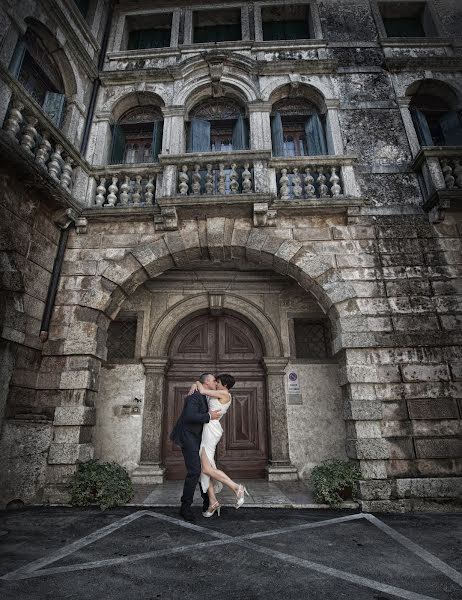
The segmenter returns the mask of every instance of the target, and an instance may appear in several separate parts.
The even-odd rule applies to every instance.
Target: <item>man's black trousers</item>
[[[199,453],[201,437],[189,431],[185,430],[183,435],[182,444],[182,451],[187,473],[184,483],[183,494],[181,498],[181,502],[182,506],[191,506],[193,502],[194,494],[201,472],[201,465]],[[208,497],[207,493],[203,493],[200,487],[204,505],[208,507]]]

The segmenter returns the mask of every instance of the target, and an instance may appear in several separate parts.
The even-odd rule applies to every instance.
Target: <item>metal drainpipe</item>
[[[50,282],[47,294],[40,332],[40,339],[43,343],[48,339],[50,323],[55,301],[60,276],[71,225],[66,228],[61,230],[56,257],[55,258]],[[98,76],[94,81],[82,139],[80,147],[80,152],[84,157],[88,145],[89,135],[95,109],[97,96],[101,83],[99,72],[103,69],[104,63],[112,21],[113,10],[115,2],[113,0],[110,4],[97,66],[98,70]]]

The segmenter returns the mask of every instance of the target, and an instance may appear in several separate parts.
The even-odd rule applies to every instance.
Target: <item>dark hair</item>
[[[202,384],[206,382],[207,378],[210,376],[214,377],[213,373],[209,373],[209,372],[207,373],[202,373],[199,378],[199,380]]]
[[[232,375],[228,374],[224,373],[226,374],[222,374],[216,375],[216,380],[218,381],[229,390],[230,389],[235,385],[235,379]]]

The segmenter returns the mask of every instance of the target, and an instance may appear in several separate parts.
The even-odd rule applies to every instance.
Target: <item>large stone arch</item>
[[[148,357],[162,357],[167,355],[171,337],[179,322],[197,312],[207,310],[210,305],[210,294],[202,293],[183,299],[168,309],[151,333],[148,345]],[[265,313],[253,302],[233,294],[228,293],[223,296],[223,310],[244,315],[255,327],[262,337],[262,343],[266,355],[272,357],[282,356],[282,343],[275,326]]]
[[[338,339],[335,343],[336,349],[342,349],[340,320],[342,316],[355,317],[358,327],[365,322],[358,305],[354,288],[344,280],[338,270],[309,251],[299,242],[278,237],[262,229],[234,229],[234,220],[215,216],[206,220],[207,241],[205,249],[201,244],[197,230],[166,233],[156,241],[129,250],[123,259],[107,267],[102,274],[99,284],[93,289],[86,305],[102,311],[111,319],[116,315],[126,297],[145,281],[173,267],[182,267],[194,260],[200,260],[205,250],[211,260],[218,261],[225,258],[237,261],[244,259],[264,266],[297,281],[302,288],[313,295],[333,323]],[[359,331],[368,331],[362,327]]]

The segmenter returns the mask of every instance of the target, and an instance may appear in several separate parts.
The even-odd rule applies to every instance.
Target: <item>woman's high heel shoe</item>
[[[221,505],[218,501],[215,503],[210,507],[209,507],[207,511],[202,513],[204,517],[209,518],[213,516],[216,511],[219,517],[220,516],[221,506]]]
[[[237,494],[236,509],[237,509],[244,504],[245,500],[245,494],[249,495],[248,491],[247,491],[246,487],[241,484],[240,483]]]

